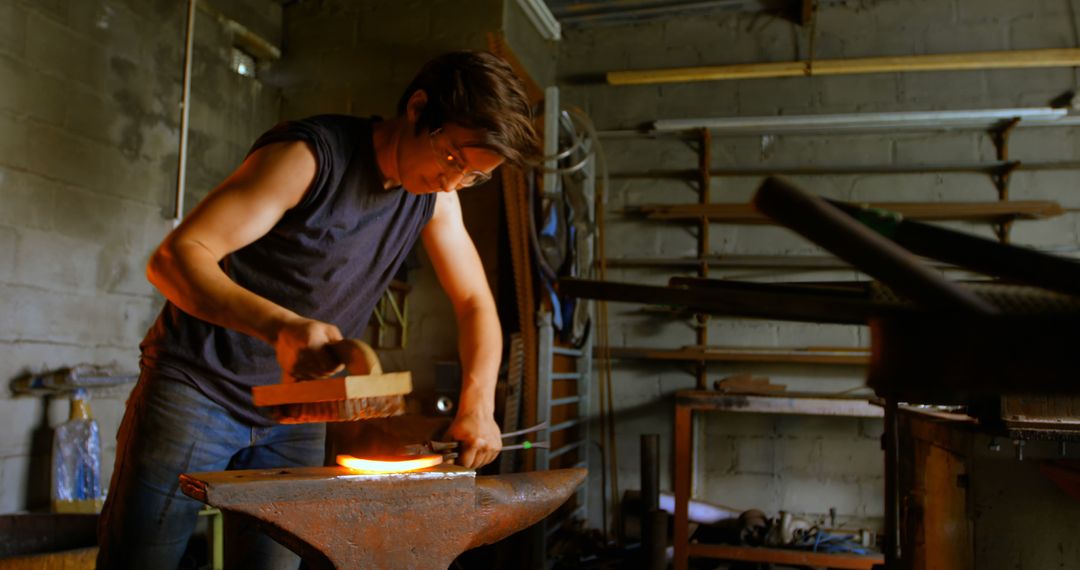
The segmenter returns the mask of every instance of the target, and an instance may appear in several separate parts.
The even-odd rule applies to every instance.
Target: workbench
[[[817,567],[847,569],[869,569],[884,562],[883,555],[867,556],[843,554],[828,554],[788,549],[717,545],[691,544],[689,538],[689,514],[688,507],[691,496],[693,441],[692,419],[694,411],[719,411],[737,413],[754,413],[879,418],[885,416],[882,408],[872,404],[865,398],[836,397],[824,395],[785,393],[764,395],[689,390],[676,393],[674,434],[675,442],[675,464],[674,485],[675,505],[674,528],[674,569],[686,570],[690,556],[768,563],[803,565]]]

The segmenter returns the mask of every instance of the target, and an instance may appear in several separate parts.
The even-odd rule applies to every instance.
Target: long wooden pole
[[[742,64],[629,71],[614,71],[606,73],[607,83],[614,85],[629,85],[800,76],[932,71],[1057,67],[1080,66],[1080,48],[980,52],[863,58]]]

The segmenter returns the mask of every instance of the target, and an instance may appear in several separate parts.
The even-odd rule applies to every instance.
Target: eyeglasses
[[[430,132],[429,140],[432,151],[445,176],[450,180],[456,175],[458,179],[456,189],[462,189],[478,185],[490,180],[491,175],[482,171],[472,170],[467,170],[464,162],[461,158],[461,152],[450,141],[440,127]]]

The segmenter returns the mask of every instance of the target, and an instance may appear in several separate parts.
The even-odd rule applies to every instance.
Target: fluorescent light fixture
[[[660,120],[653,122],[653,128],[657,131],[676,131],[704,128],[725,133],[770,134],[828,131],[872,131],[876,130],[979,127],[990,128],[1003,121],[1019,118],[1022,124],[1045,123],[1060,120],[1067,116],[1067,109],[1041,108],[1017,108],[973,110],[932,111],[776,116],[736,117]]]
[[[561,26],[548,7],[542,0],[517,0],[518,4],[539,32],[546,40],[557,41],[561,39]]]

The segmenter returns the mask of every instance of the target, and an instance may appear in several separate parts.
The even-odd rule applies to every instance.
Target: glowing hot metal
[[[357,458],[350,455],[338,455],[336,461],[340,466],[359,471],[381,473],[391,473],[412,471],[437,466],[443,462],[443,455],[430,455],[410,456],[399,458],[367,459]]]

